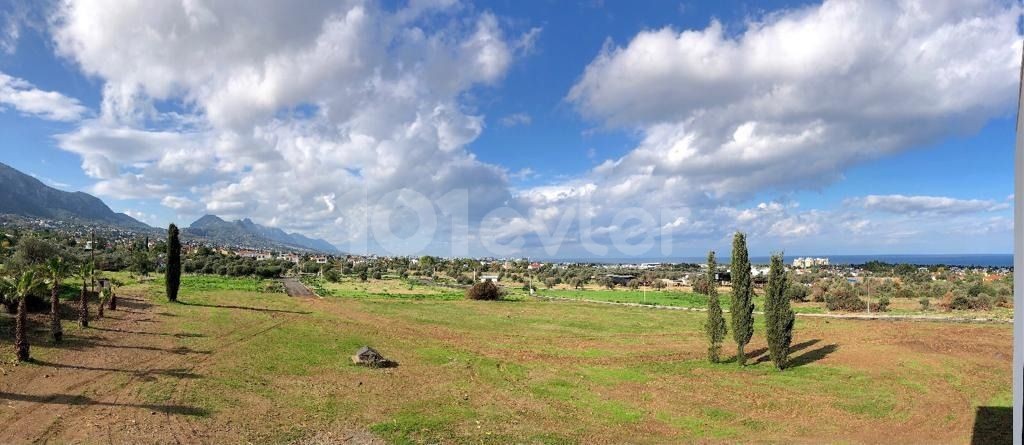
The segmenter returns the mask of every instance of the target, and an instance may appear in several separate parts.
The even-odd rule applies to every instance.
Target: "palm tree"
[[[101,287],[98,294],[97,318],[103,319],[104,315],[104,309],[107,302],[108,296],[109,294],[107,289]]]
[[[92,263],[88,262],[84,262],[79,265],[75,272],[76,278],[82,279],[82,284],[79,302],[79,322],[82,327],[88,327],[89,316],[88,314],[87,291],[88,282],[89,284],[94,276],[94,267]]]
[[[15,348],[16,356],[18,361],[28,361],[30,358],[30,348],[26,332],[27,330],[27,305],[26,301],[28,296],[42,289],[45,284],[42,276],[36,274],[35,270],[27,270],[16,278],[10,277],[3,278],[9,285],[15,289],[14,297],[18,299],[18,306],[15,330]]]
[[[115,291],[122,283],[117,280],[110,280],[109,288],[110,290],[108,309],[111,310],[117,310],[117,296]]]
[[[50,304],[51,302],[51,332],[54,342],[61,342],[62,338],[61,313],[59,297],[59,291],[64,279],[70,274],[70,265],[61,257],[52,258],[48,261],[46,270],[48,275],[48,280],[51,287]]]

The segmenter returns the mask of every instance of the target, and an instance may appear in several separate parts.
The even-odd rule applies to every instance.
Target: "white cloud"
[[[638,128],[642,137],[640,144],[625,156],[598,169],[613,181],[650,169],[649,188],[660,188],[666,178],[681,178],[681,184],[721,198],[743,198],[765,189],[817,188],[839,178],[844,170],[853,164],[957,134],[974,132],[990,119],[1011,111],[1016,97],[1021,49],[1017,23],[1022,10],[1018,4],[982,1],[865,1],[827,0],[823,4],[774,13],[749,23],[739,34],[730,34],[716,21],[703,30],[678,31],[671,28],[639,32],[626,46],[607,44],[567,95],[581,113],[610,127]]]
[[[0,72],[0,109],[6,106],[14,109],[24,114],[30,115],[44,119],[58,121],[77,121],[88,113],[88,109],[80,104],[78,100],[64,95],[58,92],[40,90],[27,81]]]
[[[867,210],[878,211],[900,214],[965,214],[1000,210],[1008,208],[1008,204],[991,200],[969,199],[963,199],[935,196],[910,196],[896,194],[892,195],[870,195],[858,198],[847,199],[847,204],[861,207]]]
[[[513,114],[507,115],[501,118],[500,122],[502,126],[508,127],[512,127],[522,125],[528,125],[532,123],[532,118],[529,114],[525,113],[515,113]]]
[[[193,214],[202,210],[200,205],[191,199],[184,197],[170,195],[161,199],[161,204],[180,213],[189,214]]]
[[[496,17],[488,13],[465,15],[455,1],[412,1],[406,8],[391,12],[370,1],[309,1],[299,8],[277,2],[216,2],[205,4],[185,0],[154,3],[141,1],[67,0],[59,4],[51,19],[53,38],[59,54],[104,82],[101,116],[58,138],[61,148],[82,156],[84,171],[99,180],[93,190],[103,195],[163,198],[164,206],[194,207],[171,197],[192,196],[205,210],[229,217],[245,217],[295,230],[302,229],[340,244],[356,241],[368,205],[391,191],[408,188],[436,200],[455,189],[468,189],[471,212],[481,213],[510,199],[505,169],[478,161],[465,147],[482,133],[485,119],[461,102],[471,88],[498,84],[517,55],[539,30],[509,40]],[[174,114],[158,110],[157,102],[180,104],[181,111]],[[440,27],[433,26],[437,14],[457,18]]]

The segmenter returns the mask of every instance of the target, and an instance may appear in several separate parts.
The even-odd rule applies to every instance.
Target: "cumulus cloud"
[[[455,1],[414,1],[394,12],[369,1],[310,1],[297,8],[277,2],[133,2],[90,0],[61,1],[51,17],[53,39],[59,54],[104,82],[101,115],[57,139],[63,149],[81,155],[85,172],[99,181],[93,191],[110,196],[161,198],[164,205],[177,210],[199,208],[229,217],[248,216],[262,222],[296,230],[303,228],[338,243],[352,242],[367,221],[368,207],[390,192],[408,188],[440,203],[452,190],[468,190],[468,213],[481,213],[510,199],[505,169],[478,161],[465,147],[482,133],[485,120],[460,101],[470,88],[494,86],[501,81],[517,54],[533,44],[539,30],[509,37],[495,16],[486,12],[467,15]],[[458,18],[443,27],[431,26],[438,14]],[[161,102],[179,104],[174,114],[154,105]]]
[[[756,193],[823,186],[852,164],[970,130],[1012,109],[1020,58],[1019,5],[982,2],[838,1],[773,13],[749,22],[737,33],[727,33],[717,21],[700,30],[659,29],[641,32],[622,47],[610,42],[586,68],[566,98],[585,116],[604,127],[637,133],[639,144],[622,157],[605,161],[588,173],[535,187],[514,190],[507,181],[533,176],[481,161],[467,148],[484,132],[486,119],[468,100],[478,89],[498,87],[513,63],[536,48],[540,27],[513,34],[498,17],[448,0],[415,0],[392,11],[370,0],[311,0],[296,8],[276,1],[238,2],[65,0],[58,3],[49,21],[57,53],[103,84],[99,113],[56,139],[61,148],[81,156],[83,170],[97,181],[93,190],[105,196],[155,199],[182,215],[204,211],[309,233],[355,250],[377,226],[368,228],[379,203],[400,205],[406,217],[387,220],[388,230],[410,234],[418,193],[439,210],[435,253],[461,254],[460,243],[510,243],[512,254],[531,251],[565,255],[623,239],[660,241],[669,237],[683,245],[695,239],[725,240],[733,229],[785,243],[831,236],[882,242],[930,226],[919,224],[921,213],[868,218],[848,208],[837,212],[804,211],[785,201],[745,206]],[[501,125],[529,125],[528,113],[499,117]],[[971,225],[970,214],[955,214],[958,228]],[[554,240],[566,240],[563,251],[546,249]],[[986,225],[1000,231],[998,220]]]
[[[720,198],[745,197],[764,189],[816,188],[835,180],[851,165],[952,135],[976,131],[989,119],[1008,113],[1015,101],[1022,41],[1017,26],[1022,10],[1016,3],[982,1],[864,1],[828,0],[822,4],[769,14],[748,23],[738,34],[728,33],[717,20],[702,30],[659,29],[641,32],[624,46],[609,43],[587,67],[567,96],[582,114],[610,127],[638,128],[643,139],[629,154],[602,166],[599,172],[613,178],[632,178],[637,172],[649,171],[647,182],[658,188],[666,178],[681,178],[686,185]]]
[[[164,206],[182,213],[191,214],[201,211],[201,207],[198,203],[186,197],[169,195],[161,199],[161,204]]]
[[[935,196],[910,196],[896,194],[892,195],[870,195],[858,198],[847,199],[846,204],[861,207],[868,210],[902,214],[964,214],[1007,209],[1009,205],[991,200],[969,199],[963,199]]]
[[[24,114],[55,121],[77,121],[88,113],[88,109],[80,104],[78,100],[54,91],[45,91],[37,88],[27,81],[0,72],[0,109],[7,107],[12,108]]]

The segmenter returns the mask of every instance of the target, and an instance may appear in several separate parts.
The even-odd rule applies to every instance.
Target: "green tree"
[[[93,263],[84,260],[75,271],[75,276],[82,280],[82,284],[79,301],[79,322],[81,327],[88,327],[89,318],[87,297],[88,285],[94,277],[95,271]]]
[[[15,347],[16,357],[18,361],[28,361],[30,358],[30,347],[27,335],[27,306],[26,299],[32,294],[44,288],[45,282],[42,276],[36,274],[35,270],[29,269],[14,278],[9,277],[4,279],[9,280],[7,287],[14,288],[14,295],[18,300],[18,305],[16,322],[15,327]]]
[[[705,332],[709,341],[708,356],[709,361],[713,363],[719,362],[722,343],[727,333],[727,327],[723,315],[716,287],[712,285],[708,293],[708,318],[705,325]],[[709,282],[714,282],[714,277],[717,266],[714,251],[710,251],[707,259],[708,269],[706,274]]]
[[[785,367],[792,339],[792,333],[795,321],[795,315],[790,306],[790,299],[786,294],[787,280],[783,264],[783,258],[781,254],[771,256],[770,268],[765,299],[765,317],[767,341],[770,357],[777,368],[781,370]]]
[[[738,232],[734,235],[731,270],[732,298],[730,309],[732,325],[733,338],[737,345],[737,361],[740,366],[745,366],[746,357],[744,351],[745,347],[749,342],[753,334],[753,313],[754,309],[751,271],[745,235]]]
[[[62,338],[61,311],[59,297],[59,291],[64,279],[70,274],[70,267],[67,261],[58,256],[48,260],[47,265],[47,270],[48,280],[51,287],[50,303],[51,327],[51,334],[54,342],[61,342]]]
[[[172,222],[168,229],[167,254],[166,279],[166,292],[169,301],[176,302],[180,286],[181,268],[181,247],[178,228]]]

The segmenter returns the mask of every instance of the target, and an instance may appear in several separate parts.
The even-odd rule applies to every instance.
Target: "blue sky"
[[[918,14],[918,2],[830,2],[400,1],[311,2],[306,11],[293,11],[278,3],[241,8],[228,2],[117,2],[118,9],[97,1],[28,2],[7,0],[0,9],[0,160],[64,190],[83,190],[152,225],[186,224],[206,213],[254,221],[327,239],[345,250],[408,254],[568,257],[688,256],[727,248],[732,231],[748,232],[753,253],[998,253],[1011,252],[1014,115],[1020,52],[1020,4],[1000,1],[927,2],[931,15]],[[434,223],[410,216],[428,202]]]

